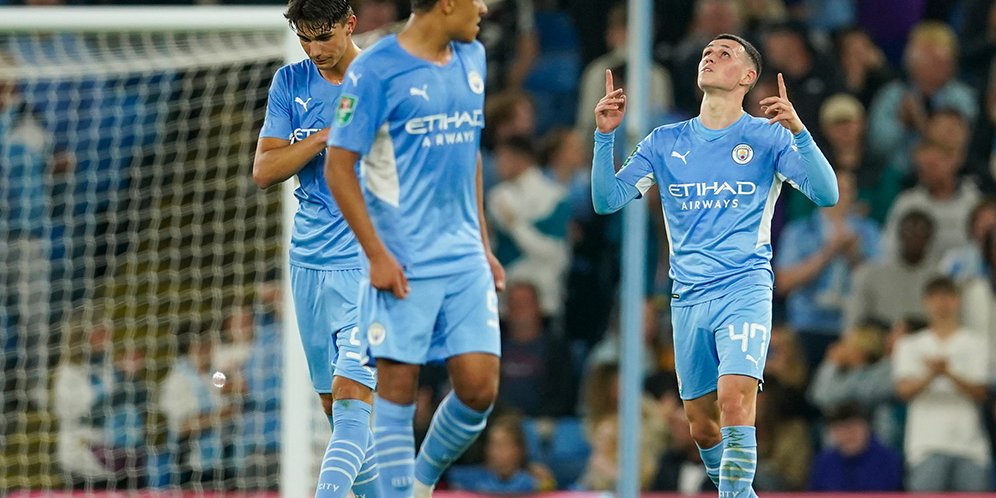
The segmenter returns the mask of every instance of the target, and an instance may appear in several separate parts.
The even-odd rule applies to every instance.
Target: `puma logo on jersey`
[[[427,101],[430,101],[427,91],[427,85],[422,85],[422,88],[410,87],[410,96],[419,96],[423,98]]]
[[[755,367],[756,368],[760,368],[759,365],[759,360],[756,359],[751,356],[753,355],[747,354],[745,357],[745,359],[754,363]]]
[[[299,97],[295,97],[295,102],[299,104],[303,107],[304,111],[304,112],[308,112],[308,103],[313,99],[311,98],[306,99],[308,100],[303,100]]]
[[[690,150],[685,153],[684,155],[677,153],[677,151],[672,151],[671,153],[671,157],[673,157],[681,159],[684,164],[687,165],[687,161],[686,158],[687,156],[690,152]]]
[[[353,85],[356,85],[361,77],[361,75],[351,72],[347,72],[346,74],[350,79],[352,81]]]

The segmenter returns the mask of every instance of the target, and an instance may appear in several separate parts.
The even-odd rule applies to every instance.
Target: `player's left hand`
[[[490,251],[486,251],[489,265],[493,275],[494,283],[496,292],[503,292],[505,289],[506,280],[505,271],[502,265],[496,257]]]
[[[772,124],[777,122],[794,134],[801,132],[805,127],[787,96],[787,92],[782,73],[778,73],[777,78],[779,90],[779,95],[766,98],[760,101],[761,108],[765,115],[770,118],[768,123]]]

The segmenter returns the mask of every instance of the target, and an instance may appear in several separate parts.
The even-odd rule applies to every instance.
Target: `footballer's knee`
[[[750,377],[737,375],[728,375],[720,378],[718,396],[718,401],[721,421],[723,426],[729,426],[754,425],[755,421],[756,401],[758,381]]]
[[[686,412],[688,417],[690,434],[698,446],[702,448],[711,448],[722,441],[722,436],[718,421],[709,416],[696,416],[689,412]]]
[[[479,411],[485,411],[493,405],[497,396],[499,380],[499,362],[497,356],[474,353],[451,358],[448,362],[451,382],[456,396],[464,404],[472,409]]]
[[[346,400],[350,399],[362,401],[368,403],[372,403],[373,394],[370,388],[356,381],[340,376],[333,377],[332,396],[335,400]]]

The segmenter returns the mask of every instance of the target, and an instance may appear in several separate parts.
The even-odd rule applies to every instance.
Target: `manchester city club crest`
[[[371,345],[377,346],[383,343],[386,337],[386,329],[380,322],[374,322],[370,324],[368,331],[368,340]]]
[[[475,70],[473,70],[468,73],[468,82],[471,89],[475,94],[483,94],[485,85],[484,81],[480,73]]]
[[[732,157],[734,161],[738,164],[744,165],[750,161],[753,157],[753,151],[751,147],[747,144],[740,144],[733,148],[732,153]]]

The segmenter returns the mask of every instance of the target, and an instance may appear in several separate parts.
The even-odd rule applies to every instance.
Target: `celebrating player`
[[[260,187],[268,187],[297,175],[300,183],[294,193],[300,203],[294,222],[290,256],[292,290],[299,327],[314,388],[318,392],[333,431],[319,475],[316,496],[320,498],[344,498],[351,487],[357,498],[375,497],[376,470],[370,426],[372,391],[375,385],[373,370],[365,365],[366,344],[357,327],[357,290],[364,273],[360,248],[329,191],[324,176],[323,155],[333,109],[337,103],[346,69],[360,52],[350,37],[357,22],[347,0],[291,0],[285,15],[309,58],[280,68],[272,80],[264,125],[260,134],[253,169],[253,178]]]
[[[622,89],[613,88],[612,73],[606,70],[606,94],[595,107],[596,125],[592,181],[593,200],[597,212],[607,214],[642,196],[654,183],[658,183],[670,250],[674,341],[679,388],[693,437],[698,445],[708,474],[718,488],[720,498],[755,497],[752,484],[756,466],[755,405],[770,336],[773,280],[770,233],[772,213],[783,182],[788,182],[820,206],[834,205],[838,197],[836,179],[830,165],[799,118],[787,96],[783,78],[778,74],[779,94],[760,101],[768,119],[750,117],[743,109],[743,98],[757,80],[761,69],[760,55],[752,45],[738,36],[723,34],[706,45],[698,69],[698,84],[704,93],[699,116],[689,120],[656,128],[639,144],[618,173],[613,174],[613,133],[624,117],[627,101]]]
[[[485,57],[483,46],[475,40],[486,6],[482,0],[412,0],[413,16],[401,34],[384,38],[358,58],[349,68],[330,137],[326,176],[331,189],[369,260],[369,281],[361,292],[361,323],[378,366],[378,392],[375,398],[374,423],[382,497],[428,496],[442,473],[483,430],[497,392],[500,346],[495,288],[503,287],[503,270],[492,256],[484,230],[478,147],[483,120]],[[412,423],[420,364],[445,359],[454,390],[439,405],[416,462]],[[361,188],[353,166],[361,156],[365,193]]]

